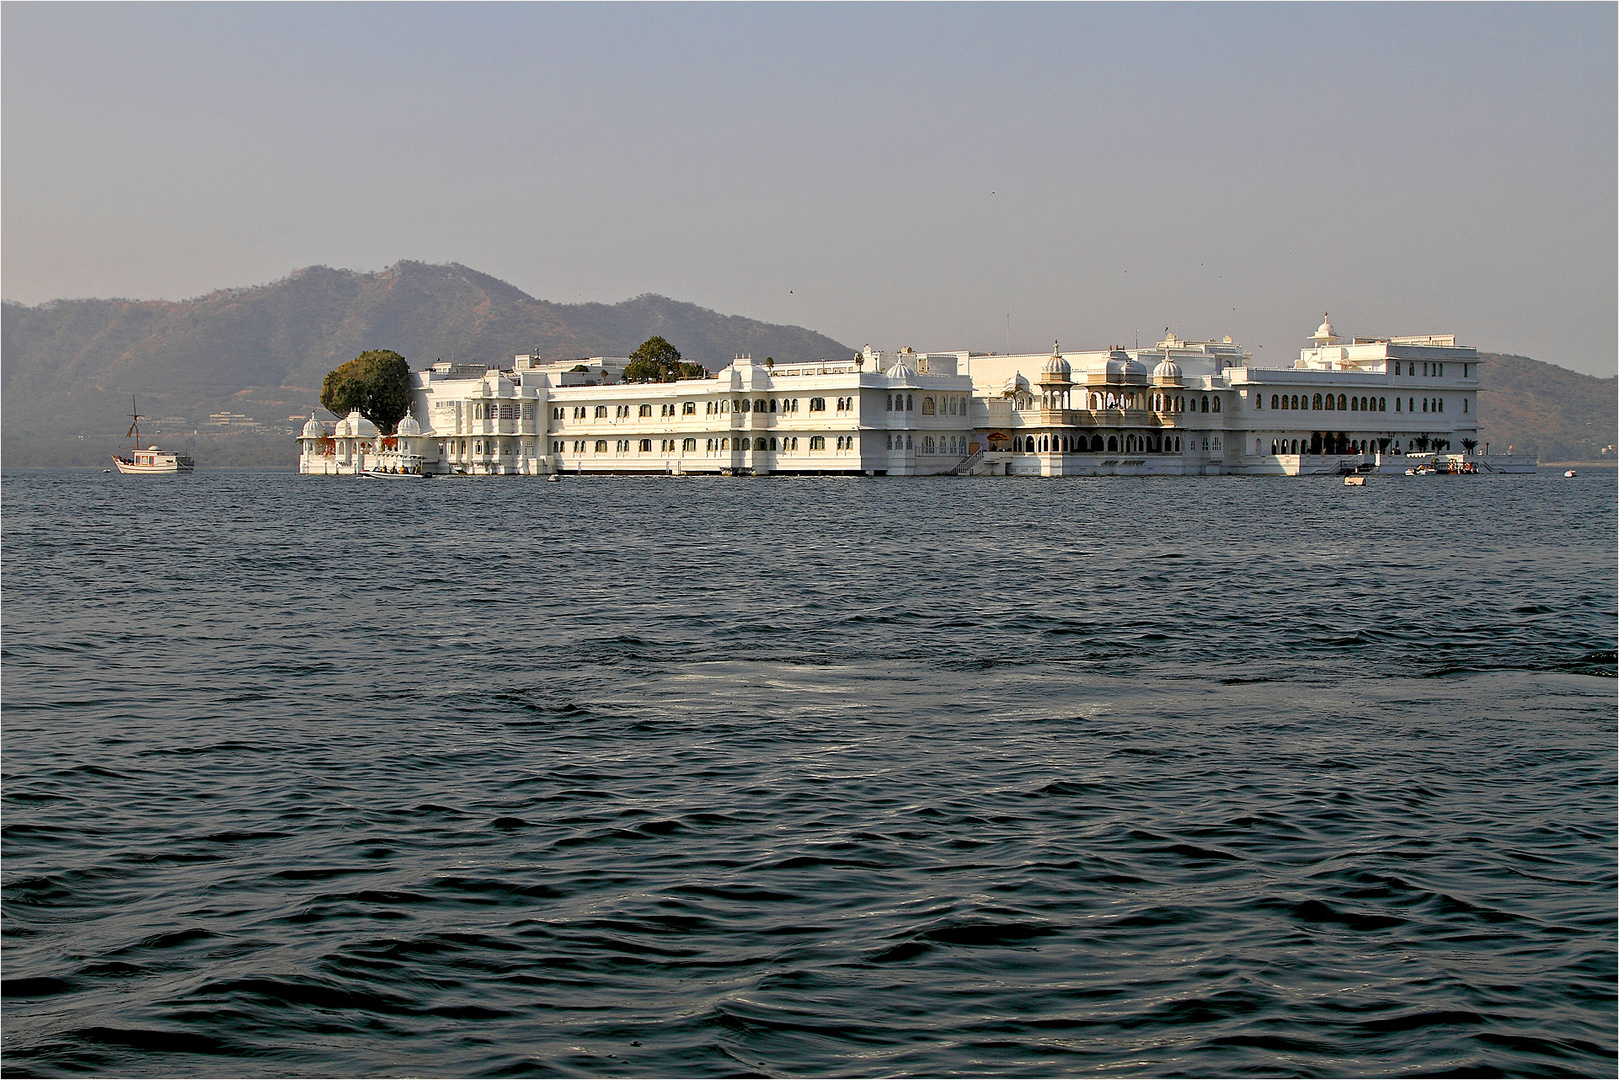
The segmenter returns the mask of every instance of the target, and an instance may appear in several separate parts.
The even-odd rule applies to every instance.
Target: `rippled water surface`
[[[1328,479],[638,479],[358,481],[241,471],[146,479],[65,471],[3,477],[4,1062],[7,1074],[1087,1074],[1132,1075],[1607,1074],[1615,1069],[1615,488],[1613,475],[1373,479],[1361,490]]]

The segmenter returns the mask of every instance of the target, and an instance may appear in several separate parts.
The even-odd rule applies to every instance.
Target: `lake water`
[[[3,476],[4,1062],[7,1074],[926,1075],[1612,1075],[1616,1059],[1616,514],[1614,474],[1460,478],[1284,479],[439,479],[413,485],[235,470],[153,479],[63,471]]]

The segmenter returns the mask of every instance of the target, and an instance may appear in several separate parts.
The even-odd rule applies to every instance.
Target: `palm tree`
[[[1470,454],[1474,452],[1478,444],[1477,440],[1473,438],[1465,438],[1460,440],[1465,452]]]
[[[1416,437],[1413,442],[1419,452],[1426,452],[1430,441],[1428,436],[1424,434]]]
[[[1389,446],[1393,441],[1391,437],[1380,437],[1376,440],[1380,452],[1386,453]]]

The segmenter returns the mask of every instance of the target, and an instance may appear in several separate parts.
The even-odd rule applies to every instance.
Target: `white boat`
[[[1573,469],[1569,469],[1563,474],[1565,478],[1573,478],[1577,476],[1577,471]]]
[[[372,467],[363,471],[360,475],[367,478],[385,480],[420,480],[427,479],[429,475],[419,470],[414,471],[398,469],[392,471],[382,467]]]
[[[140,437],[137,423],[141,417],[135,410],[135,401],[132,397],[132,424],[125,436],[132,440],[129,456],[112,455],[112,460],[120,473],[141,475],[154,474],[170,474],[195,471],[194,461],[190,456],[161,450],[155,445],[139,449]]]

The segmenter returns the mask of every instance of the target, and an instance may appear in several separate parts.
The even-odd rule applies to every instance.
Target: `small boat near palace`
[[[120,473],[141,475],[156,474],[170,474],[195,471],[194,461],[190,456],[173,452],[162,451],[154,445],[141,450],[138,422],[141,417],[136,410],[135,399],[132,397],[132,424],[125,436],[132,439],[128,457],[116,454],[112,455],[112,460]]]
[[[1477,475],[1479,470],[1475,462],[1457,457],[1453,455],[1444,457],[1436,456],[1424,458],[1416,467],[1405,469],[1405,475],[1446,475],[1450,476],[1463,475]]]
[[[1563,474],[1565,478],[1573,478],[1577,476],[1577,471],[1574,469],[1568,469]]]
[[[395,467],[374,467],[364,470],[360,475],[366,478],[385,480],[420,480],[427,479],[430,474],[422,472],[419,466],[414,469]]]

